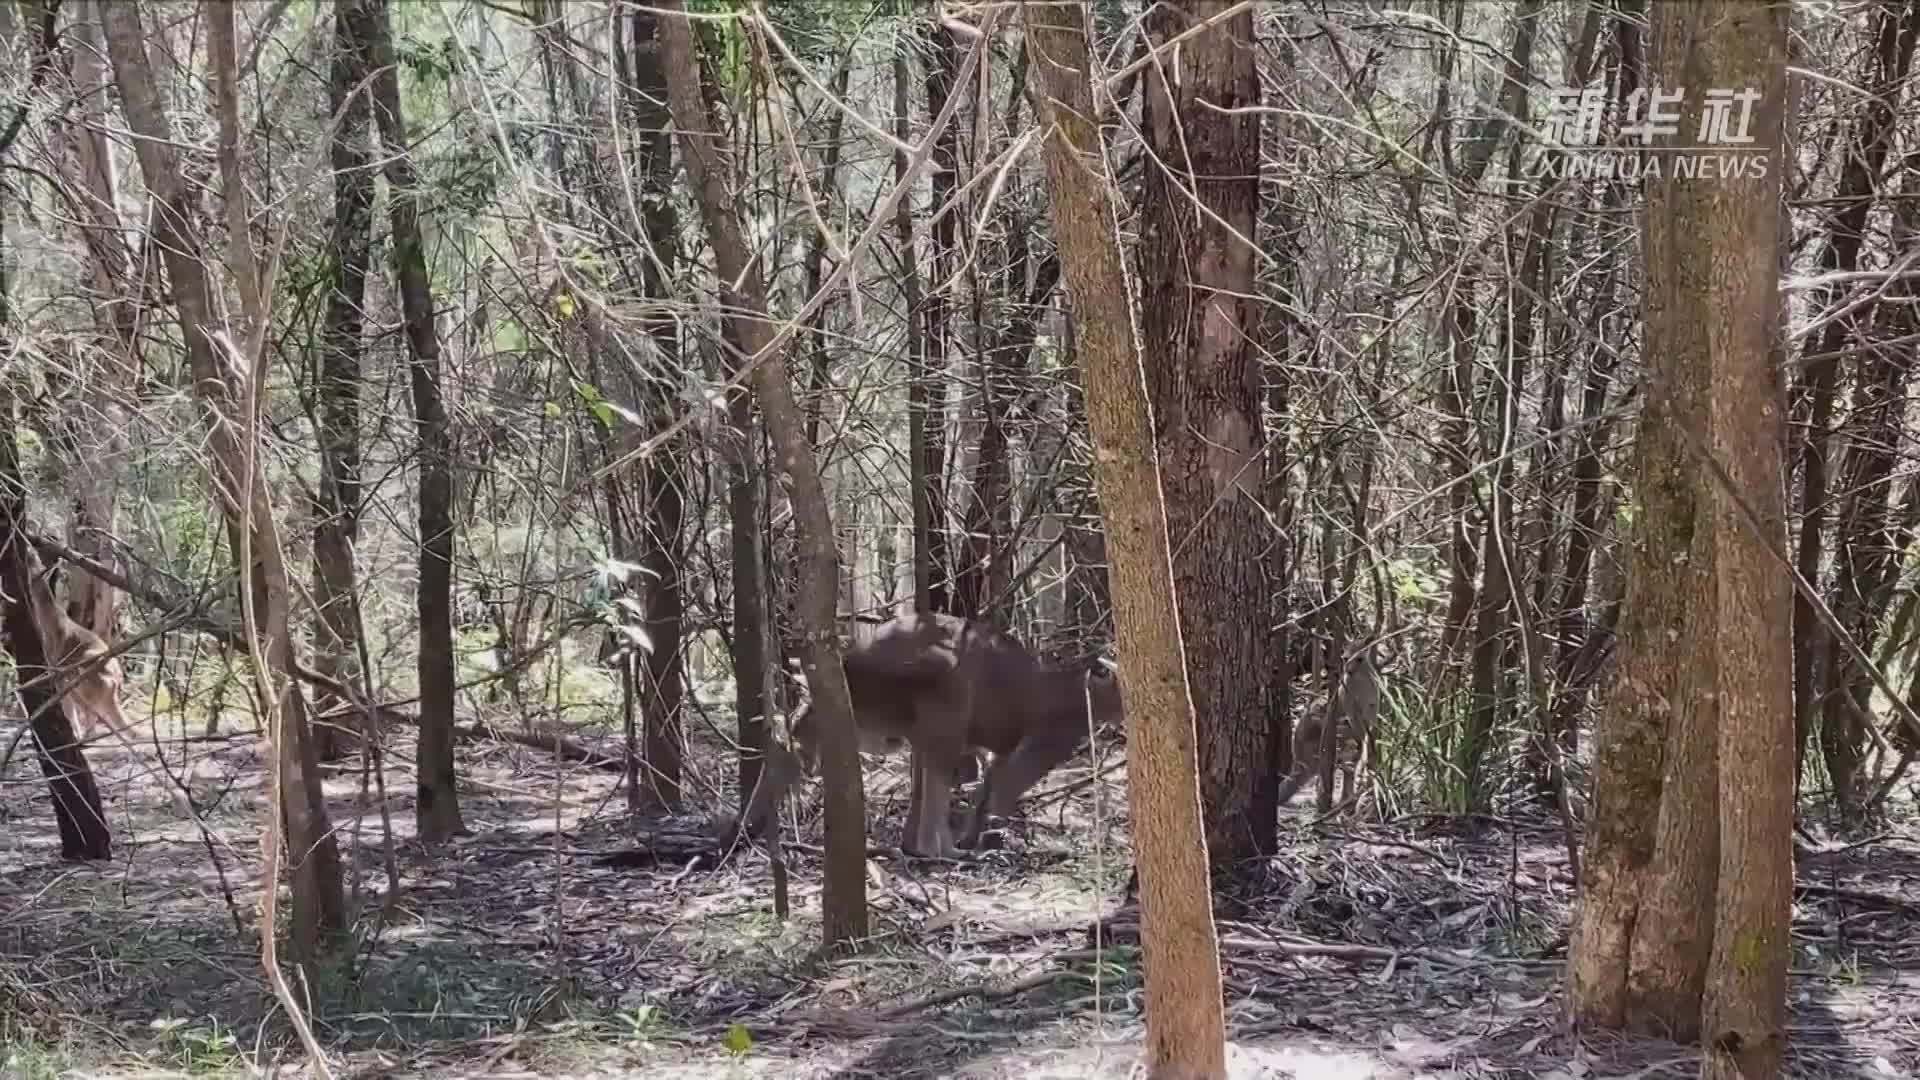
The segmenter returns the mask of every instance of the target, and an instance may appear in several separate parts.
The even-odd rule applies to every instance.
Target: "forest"
[[[1920,159],[1919,0],[0,0],[0,1077],[556,1077],[1743,1078],[1920,1076]]]

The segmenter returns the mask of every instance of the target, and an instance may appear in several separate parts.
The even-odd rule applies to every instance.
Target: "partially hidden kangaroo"
[[[27,572],[30,592],[28,604],[32,619],[41,636],[46,662],[53,671],[55,689],[70,720],[75,720],[82,736],[90,738],[101,724],[118,735],[124,735],[129,723],[118,701],[124,673],[117,657],[108,656],[111,650],[100,637],[68,616],[65,610],[56,602],[36,556],[29,550]]]
[[[976,846],[989,816],[1010,817],[1027,790],[1080,748],[1092,726],[1123,722],[1123,709],[1117,680],[1108,669],[1048,668],[1018,641],[986,624],[949,615],[915,613],[877,624],[855,624],[844,660],[863,752],[889,754],[911,745],[915,763],[905,849],[911,854],[951,857]],[[949,818],[952,785],[978,750],[993,755],[964,833],[956,845]],[[808,704],[795,711],[792,726],[801,768],[810,774],[817,768],[817,735]]]
[[[1362,749],[1376,722],[1379,708],[1379,676],[1369,656],[1370,650],[1365,650],[1349,661],[1331,709],[1337,737],[1332,744],[1335,758],[1339,760],[1342,741],[1350,739]],[[1320,712],[1310,712],[1296,727],[1293,742],[1293,768],[1276,793],[1279,805],[1284,806],[1320,771],[1326,716]],[[1354,789],[1354,774],[1351,767],[1342,768],[1346,792],[1350,796]]]

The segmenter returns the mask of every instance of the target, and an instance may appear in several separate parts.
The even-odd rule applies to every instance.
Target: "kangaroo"
[[[123,736],[129,724],[118,701],[124,673],[117,657],[108,656],[111,650],[95,633],[73,620],[55,600],[45,574],[29,548],[27,574],[29,585],[28,605],[34,623],[41,636],[46,663],[53,672],[54,685],[70,718],[78,721],[82,736],[90,738],[98,727],[103,725]]]
[[[1332,750],[1338,761],[1343,736],[1350,737],[1363,749],[1377,719],[1379,704],[1379,676],[1366,650],[1352,659],[1336,692],[1332,720],[1337,725]],[[1324,726],[1328,719],[1322,712],[1311,712],[1296,728],[1293,743],[1293,769],[1281,785],[1277,795],[1278,805],[1285,806],[1318,773],[1321,762]],[[1342,770],[1349,798],[1354,790],[1354,773],[1349,767]]]
[[[977,846],[988,817],[1010,817],[1026,791],[1077,750],[1093,725],[1122,723],[1124,715],[1117,678],[1109,671],[1046,667],[1022,643],[986,624],[949,615],[915,613],[874,625],[855,625],[843,664],[851,691],[862,750],[887,755],[910,745],[915,762],[905,850],[913,854],[952,857]],[[978,750],[993,755],[965,831],[956,845],[949,817],[952,784]],[[800,768],[812,775],[817,765],[817,734],[808,704],[795,711],[792,726]]]

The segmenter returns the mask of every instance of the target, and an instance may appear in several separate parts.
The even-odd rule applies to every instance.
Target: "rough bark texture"
[[[1669,741],[1683,726],[1680,715],[1700,705],[1689,646],[1713,620],[1701,606],[1696,534],[1706,532],[1698,465],[1689,459],[1679,425],[1705,431],[1706,352],[1696,315],[1683,301],[1704,291],[1704,267],[1679,257],[1690,208],[1680,184],[1648,183],[1645,239],[1647,340],[1648,388],[1636,436],[1632,478],[1634,499],[1617,675],[1598,725],[1580,894],[1569,955],[1569,997],[1574,1021],[1581,1025],[1615,1029],[1642,1015],[1630,960],[1633,942],[1645,938],[1643,900],[1661,818],[1649,809],[1660,806],[1668,774]],[[1686,782],[1704,781],[1695,771]]]
[[[1226,1075],[1219,955],[1210,903],[1206,836],[1199,803],[1194,704],[1189,694],[1159,469],[1153,454],[1151,414],[1119,235],[1115,188],[1096,127],[1085,16],[1079,5],[1037,5],[1023,8],[1046,133],[1043,149],[1055,232],[1072,311],[1113,568],[1115,624],[1130,747],[1129,793],[1141,900],[1146,986],[1147,1076],[1168,1080]]]
[[[370,115],[366,92],[352,93],[368,72],[369,10],[355,0],[339,0],[335,6],[335,39],[328,108],[341,117],[329,151],[334,185],[331,280],[320,346],[315,408],[320,467],[313,543],[315,619],[315,670],[347,686],[357,682],[359,626],[354,548],[358,537],[360,490],[359,404],[365,293],[371,255],[374,173],[369,163]],[[339,757],[343,741],[331,723],[315,727],[316,756],[323,761]],[[325,690],[316,691],[316,714],[326,715],[341,703]]]
[[[1791,586],[1775,562],[1787,539],[1782,468],[1784,402],[1778,371],[1780,216],[1789,11],[1785,6],[1718,0],[1712,3],[1663,6],[1655,34],[1683,35],[1692,49],[1686,68],[1662,67],[1673,86],[1683,71],[1689,85],[1752,88],[1761,92],[1753,115],[1754,154],[1772,158],[1764,175],[1692,183],[1709,195],[1701,225],[1714,254],[1704,315],[1711,348],[1711,448],[1730,480],[1713,496],[1718,618],[1718,889],[1704,1006],[1702,1077],[1777,1077],[1784,1048],[1791,898],[1795,752],[1791,670]],[[1743,499],[1758,522],[1748,521],[1734,499]]]
[[[822,734],[827,853],[823,900],[823,933],[828,946],[855,946],[866,933],[864,800],[851,701],[836,630],[837,550],[825,493],[782,357],[770,350],[774,331],[767,317],[766,291],[759,266],[751,263],[728,183],[731,152],[726,140],[709,133],[713,123],[689,21],[679,0],[663,2],[659,36],[672,113],[689,176],[706,227],[722,295],[739,347],[749,356],[761,358],[751,377],[793,504],[801,566],[797,615],[805,645],[801,659]]]
[[[374,113],[385,149],[393,246],[409,352],[409,393],[418,443],[418,585],[416,609],[421,628],[417,664],[420,697],[417,754],[417,825],[423,841],[440,841],[465,831],[457,800],[453,737],[456,678],[452,618],[452,581],[454,545],[452,458],[449,422],[442,395],[441,351],[420,221],[419,183],[410,155],[391,33],[387,0],[360,0],[369,11],[370,55],[379,73],[373,83]]]
[[[1228,870],[1274,850],[1274,820],[1258,821],[1256,807],[1270,805],[1279,777],[1264,767],[1267,755],[1267,629],[1247,598],[1267,593],[1265,553],[1274,540],[1260,506],[1263,436],[1256,342],[1258,318],[1254,242],[1259,198],[1260,116],[1224,112],[1259,104],[1253,10],[1247,10],[1185,41],[1146,74],[1142,128],[1150,163],[1145,168],[1140,224],[1142,340],[1153,343],[1154,361],[1146,366],[1185,647],[1188,677],[1199,727],[1199,764],[1210,854],[1215,870]],[[1154,6],[1146,18],[1147,37],[1157,45],[1228,8],[1228,0],[1187,0]]]
[[[259,702],[263,713],[279,718],[271,740],[281,760],[281,802],[292,887],[292,942],[297,955],[316,958],[324,940],[345,927],[339,851],[329,823],[317,774],[305,700],[294,679],[294,654],[288,618],[289,586],[279,529],[260,464],[266,454],[245,442],[254,437],[247,413],[252,375],[215,340],[226,324],[208,268],[212,261],[199,230],[198,188],[183,181],[168,122],[170,107],[146,50],[147,33],[137,6],[111,3],[101,6],[113,69],[147,187],[153,199],[154,240],[164,260],[208,434],[211,471],[235,552],[250,551],[251,564],[241,566],[239,587],[252,589],[259,638],[249,643],[267,664],[275,700]]]

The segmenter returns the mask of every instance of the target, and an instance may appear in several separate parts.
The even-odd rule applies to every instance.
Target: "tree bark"
[[[823,901],[823,932],[827,946],[854,947],[866,934],[864,802],[852,708],[836,626],[837,550],[825,493],[783,358],[770,349],[774,338],[760,266],[751,262],[728,185],[732,153],[725,139],[709,133],[713,121],[689,20],[680,0],[663,2],[659,36],[674,124],[713,252],[723,303],[741,351],[759,361],[751,377],[793,504],[802,566],[797,611],[805,647],[801,659],[822,734],[827,853]]]
[[[328,108],[341,117],[329,150],[334,182],[331,282],[321,337],[315,408],[320,470],[313,543],[314,587],[316,610],[314,668],[347,686],[357,679],[360,623],[354,550],[358,535],[360,492],[359,404],[366,287],[371,257],[374,178],[368,144],[371,135],[367,95],[353,92],[369,71],[369,9],[354,0],[336,0],[334,51]],[[338,759],[344,744],[333,724],[321,723],[315,727],[316,756],[321,760]],[[316,693],[315,713],[326,716],[340,703],[329,692]]]
[[[1257,820],[1256,807],[1272,804],[1279,777],[1266,769],[1269,677],[1264,612],[1246,601],[1267,592],[1264,553],[1274,540],[1261,508],[1262,400],[1256,349],[1259,321],[1253,247],[1259,203],[1259,115],[1246,111],[1260,104],[1254,12],[1247,9],[1178,45],[1178,81],[1167,68],[1150,68],[1144,77],[1143,136],[1149,157],[1140,202],[1142,334],[1164,357],[1146,369],[1181,619],[1180,632],[1198,727],[1201,792],[1214,871],[1232,870],[1275,849],[1275,822]],[[1153,7],[1144,30],[1152,48],[1227,9],[1228,0],[1187,0]]]
[[[421,633],[417,664],[420,698],[417,752],[417,826],[422,840],[435,843],[465,832],[457,797],[453,734],[456,689],[452,597],[454,546],[452,454],[449,422],[443,399],[441,353],[420,220],[419,182],[410,155],[391,33],[388,0],[361,0],[367,7],[371,59],[378,72],[373,85],[373,110],[385,149],[393,246],[409,352],[409,393],[418,444],[418,588],[416,600]]]
[[[262,714],[279,718],[269,733],[281,766],[281,805],[292,884],[292,942],[297,956],[316,959],[324,942],[345,927],[340,858],[318,780],[305,699],[294,680],[295,662],[289,622],[289,586],[280,534],[260,462],[265,458],[250,413],[256,379],[254,337],[264,329],[232,335],[250,346],[234,355],[223,351],[219,339],[227,324],[208,266],[211,258],[199,229],[198,189],[184,181],[169,127],[170,105],[146,50],[147,33],[136,5],[101,4],[113,69],[153,208],[155,242],[162,252],[208,434],[214,487],[226,517],[233,551],[251,554],[240,568],[239,588],[251,590],[255,616],[253,651],[263,659],[273,683],[255,685]],[[236,265],[242,292],[260,312],[259,282]],[[228,157],[237,152],[237,130],[222,137]],[[244,197],[236,184],[226,196],[236,204]],[[251,243],[243,231],[234,241],[239,249]]]
[[[1029,5],[1023,9],[1047,134],[1043,146],[1055,235],[1068,288],[1094,446],[1095,467],[1113,566],[1115,626],[1130,746],[1129,792],[1142,903],[1142,934],[1145,956],[1148,1077],[1157,1080],[1226,1076],[1219,954],[1210,902],[1206,832],[1200,811],[1194,705],[1188,687],[1166,512],[1153,447],[1153,424],[1120,237],[1115,187],[1096,127],[1089,42],[1081,5]]]
[[[684,629],[685,599],[681,568],[686,550],[685,527],[686,441],[678,438],[658,449],[645,463],[642,567],[646,572],[646,619],[652,649],[646,657],[646,758],[654,794],[663,806],[679,804],[685,742],[684,725],[686,674]],[[678,262],[677,242],[678,222],[672,191],[672,146],[665,76],[656,39],[658,16],[637,8],[631,15],[632,101],[644,200],[640,215],[652,256],[642,260],[641,277],[644,295],[665,302],[671,291],[669,279]],[[656,352],[650,410],[663,427],[678,402],[665,378],[677,373],[681,352],[675,320],[663,314],[646,322]]]
[[[1707,266],[1686,244],[1699,212],[1693,184],[1648,183],[1645,221],[1647,387],[1633,455],[1634,511],[1627,555],[1627,594],[1621,619],[1617,675],[1595,734],[1594,763],[1580,895],[1570,947],[1568,996],[1576,1023],[1600,1028],[1659,1028],[1670,1019],[1675,1034],[1697,1026],[1698,980],[1671,971],[1649,987],[1640,965],[1661,960],[1647,954],[1644,941],[1674,942],[1708,930],[1693,914],[1660,906],[1648,898],[1657,846],[1669,861],[1674,857],[1674,831],[1711,823],[1711,811],[1677,819],[1667,790],[1675,784],[1695,788],[1710,783],[1711,764],[1695,752],[1679,755],[1710,733],[1713,715],[1695,659],[1712,637],[1714,607],[1701,582],[1711,571],[1710,527],[1697,464],[1688,457],[1681,429],[1706,431],[1707,344],[1694,302],[1706,292]],[[1649,1002],[1675,981],[1692,984],[1691,1001]],[[1693,948],[1673,960],[1704,978],[1705,949]],[[1691,871],[1704,867],[1710,887],[1713,853],[1683,860]],[[1711,896],[1693,896],[1692,912],[1711,912]],[[1674,934],[1674,920],[1689,920],[1690,934]],[[1659,57],[1665,66],[1678,62],[1671,51]]]
[[[1775,561],[1786,540],[1782,461],[1785,403],[1780,382],[1780,211],[1789,15],[1787,7],[1720,0],[1714,3],[1662,6],[1658,30],[1688,43],[1685,65],[1662,66],[1666,84],[1678,85],[1683,74],[1698,85],[1759,90],[1751,133],[1758,153],[1773,157],[1765,173],[1690,183],[1709,195],[1701,224],[1714,253],[1705,314],[1710,353],[1712,451],[1727,473],[1712,500],[1718,616],[1718,887],[1704,1004],[1703,1079],[1777,1077],[1784,1048],[1792,886],[1795,743],[1792,690],[1792,586]]]

